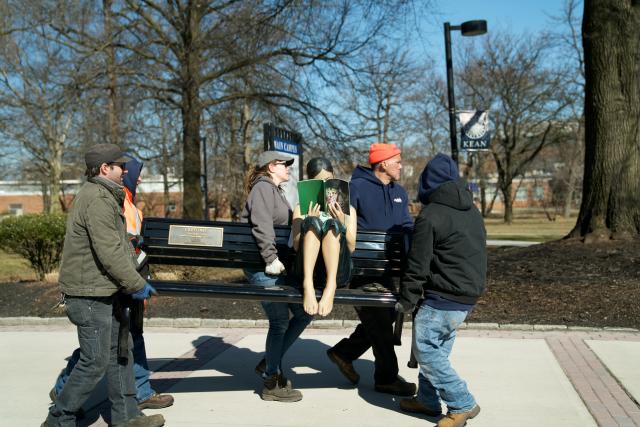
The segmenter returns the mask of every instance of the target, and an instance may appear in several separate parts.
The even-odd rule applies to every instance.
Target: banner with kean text
[[[461,124],[461,130],[460,149],[467,151],[481,151],[490,149],[490,136],[488,111],[484,110],[472,110],[468,111],[458,111],[458,118]]]

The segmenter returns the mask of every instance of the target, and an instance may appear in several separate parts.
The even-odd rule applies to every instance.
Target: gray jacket
[[[241,222],[249,222],[252,226],[252,232],[260,251],[262,257],[266,263],[270,263],[278,257],[275,241],[275,236],[274,225],[290,225],[292,216],[292,210],[281,189],[269,178],[264,176],[257,179],[249,195],[241,216]]]
[[[144,287],[145,281],[138,273],[132,257],[131,246],[126,234],[125,220],[123,213],[124,192],[122,188],[109,180],[93,177],[81,188],[73,202],[73,207],[68,218],[59,278],[59,282],[62,292],[74,296],[109,296],[121,289],[128,293],[134,292]]]

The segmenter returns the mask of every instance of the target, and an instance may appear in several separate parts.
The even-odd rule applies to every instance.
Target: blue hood
[[[459,179],[459,174],[457,166],[451,157],[440,153],[428,162],[420,177],[418,192],[418,198],[425,205],[429,203],[429,199],[433,192],[443,184],[451,181],[455,181]]]
[[[353,172],[350,184],[350,202],[357,212],[359,230],[380,231],[410,231],[413,227],[413,220],[409,213],[408,206],[408,196],[403,187],[394,182],[385,185],[378,179],[370,168],[359,166]]]
[[[143,163],[129,155],[132,159],[124,164],[127,171],[123,178],[123,184],[131,193],[134,200],[136,195],[137,183],[139,177],[143,166]]]

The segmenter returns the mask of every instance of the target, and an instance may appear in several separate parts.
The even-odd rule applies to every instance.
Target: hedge
[[[28,261],[31,267],[36,273],[39,280],[44,280],[45,274],[54,271],[59,267],[65,234],[66,216],[62,214],[30,214],[26,215],[8,217],[0,221],[0,249],[20,255]]]

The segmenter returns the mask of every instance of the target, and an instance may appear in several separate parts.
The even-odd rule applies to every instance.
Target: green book
[[[327,180],[312,179],[297,182],[298,196],[302,216],[307,214],[311,202],[319,204],[321,211],[330,214],[327,205],[333,202],[337,202],[340,206],[343,212],[348,215],[350,211],[349,208],[350,204],[349,199],[349,182],[339,179],[331,179]]]

